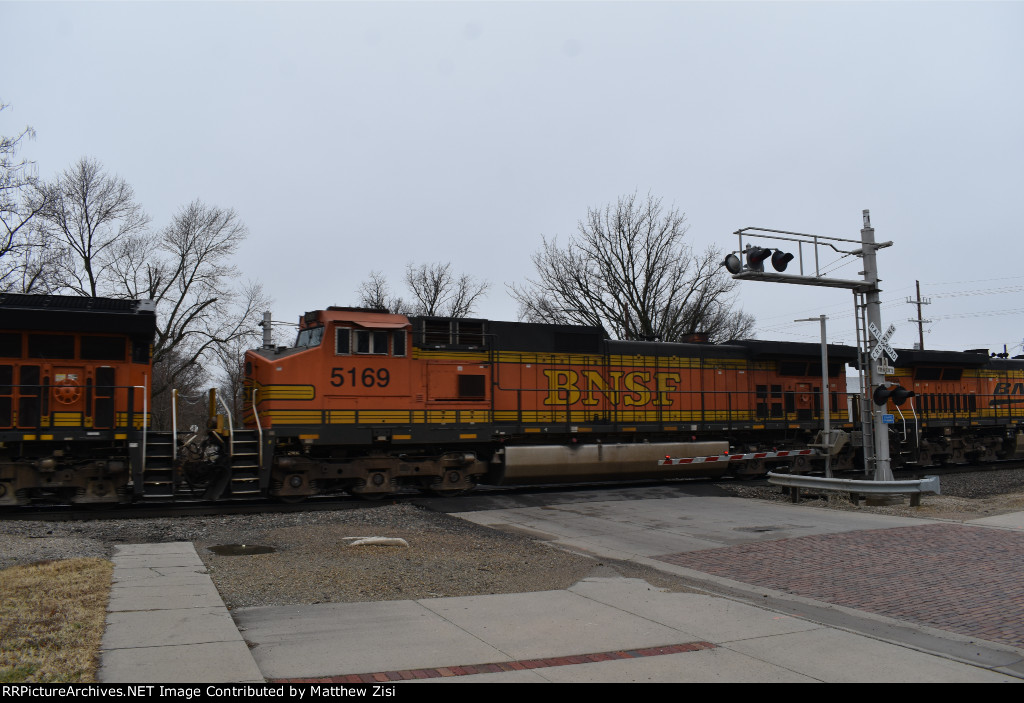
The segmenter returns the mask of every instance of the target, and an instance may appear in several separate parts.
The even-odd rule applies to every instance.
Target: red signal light
[[[772,250],[759,247],[750,247],[746,250],[746,258],[748,270],[760,272],[764,272],[764,261],[772,255]]]

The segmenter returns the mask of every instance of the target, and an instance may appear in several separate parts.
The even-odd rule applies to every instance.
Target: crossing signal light
[[[781,272],[785,270],[788,264],[795,256],[791,253],[784,252],[781,250],[776,250],[771,259],[773,268],[777,271]]]
[[[725,267],[731,274],[738,274],[745,270],[756,272],[764,272],[764,262],[770,258],[773,268],[777,271],[781,272],[786,270],[788,263],[794,259],[794,254],[775,249],[749,246],[741,253],[745,256],[746,262],[745,266],[737,253],[731,253],[727,255],[721,265]]]
[[[907,399],[916,395],[914,391],[905,389],[899,385],[894,385],[889,387],[881,383],[874,391],[872,396],[875,404],[883,407],[890,401],[897,406],[902,406]]]
[[[747,269],[751,271],[764,272],[764,261],[772,255],[772,250],[759,247],[749,247],[746,252]]]

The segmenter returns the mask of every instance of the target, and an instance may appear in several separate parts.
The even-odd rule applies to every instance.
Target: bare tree
[[[169,225],[155,233],[148,229],[149,219],[134,199],[134,191],[123,179],[109,174],[94,160],[83,158],[51,182],[35,189],[44,200],[34,219],[43,226],[31,228],[36,238],[19,256],[20,268],[7,272],[9,287],[36,292],[55,292],[154,300],[157,313],[157,334],[153,350],[153,393],[155,417],[170,404],[167,395],[172,387],[193,395],[212,375],[219,358],[235,354],[239,346],[259,343],[259,313],[271,303],[258,284],[240,282],[240,274],[230,261],[248,233],[235,211],[194,202],[180,209]]]
[[[219,375],[218,393],[230,410],[236,427],[241,427],[245,410],[244,403],[244,359],[246,351],[256,346],[253,340],[246,338],[238,338],[228,343],[219,345],[216,350],[216,356]]]
[[[173,389],[178,391],[176,407],[178,430],[184,430],[193,424],[202,429],[206,426],[209,415],[208,410],[208,390],[209,375],[203,365],[198,363],[187,364],[176,356],[172,349],[161,364],[153,365],[153,376],[150,386],[161,390],[153,394],[150,409],[153,430],[168,431],[173,427],[171,416],[172,405],[171,396]],[[172,373],[176,375],[173,380],[169,377]]]
[[[261,312],[269,307],[270,302],[259,284],[249,283],[238,286],[239,272],[228,262],[247,235],[247,230],[234,210],[218,208],[196,201],[181,209],[157,237],[131,236],[120,238],[110,250],[115,254],[108,277],[118,284],[118,294],[132,298],[148,298],[156,302],[158,326],[153,356],[154,366],[167,365],[159,376],[154,370],[154,396],[184,380],[195,366],[213,361],[219,346],[229,347],[236,341],[249,340],[255,345],[262,335],[258,324]]]
[[[40,229],[35,226],[48,201],[39,186],[34,162],[17,156],[23,142],[34,138],[36,132],[30,127],[26,127],[14,137],[0,136],[0,291],[31,292],[46,288],[52,255]],[[0,101],[0,112],[9,107]]]
[[[383,273],[378,271],[371,271],[369,279],[361,283],[357,293],[359,297],[359,305],[363,307],[385,310],[395,314],[406,314],[410,313],[409,306],[403,298],[391,294],[389,285]]]
[[[415,299],[414,314],[434,316],[465,317],[471,315],[478,300],[485,295],[490,286],[488,282],[478,280],[466,273],[456,278],[451,269],[451,262],[445,263],[423,264],[416,266],[407,264],[405,280],[408,287]]]
[[[52,264],[63,288],[79,295],[97,297],[105,283],[109,269],[118,262],[112,250],[124,239],[141,235],[146,232],[150,219],[135,201],[133,188],[121,178],[108,174],[96,160],[84,157],[43,188],[46,202],[41,214],[59,254]]]
[[[381,272],[372,271],[367,281],[362,282],[357,292],[360,306],[384,309],[396,314],[459,317],[472,315],[476,304],[486,293],[490,286],[488,282],[478,280],[467,274],[456,277],[450,263],[416,264],[409,263],[406,268],[405,281],[411,295],[411,300],[391,295],[389,284]]]
[[[720,269],[720,253],[713,248],[696,255],[684,239],[688,230],[684,214],[674,207],[665,212],[659,199],[648,195],[643,201],[634,193],[601,210],[591,208],[566,247],[560,248],[556,239],[543,239],[542,248],[533,256],[538,278],[509,288],[520,306],[521,320],[600,326],[618,339],[677,341],[691,333],[706,333],[713,342],[747,335],[754,324],[750,315],[732,311],[734,281]]]

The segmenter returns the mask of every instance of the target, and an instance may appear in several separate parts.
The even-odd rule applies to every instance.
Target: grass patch
[[[70,560],[46,562],[0,570],[0,683],[36,682],[95,683],[114,564],[98,558],[80,558]]]

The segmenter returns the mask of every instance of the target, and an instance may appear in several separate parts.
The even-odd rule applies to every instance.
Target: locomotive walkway
[[[311,681],[322,683],[387,683],[403,680],[504,682],[879,681],[1020,681],[1024,676],[1024,512],[960,523],[892,517],[710,496],[593,500],[582,501],[488,509],[487,500],[457,503],[460,517],[500,529],[525,531],[561,547],[585,551],[605,560],[626,560],[684,578],[694,592],[670,592],[605,569],[563,591],[398,601],[247,608],[228,613],[190,543],[127,546],[115,558],[115,584],[109,609],[100,677],[103,682],[204,682]]]

